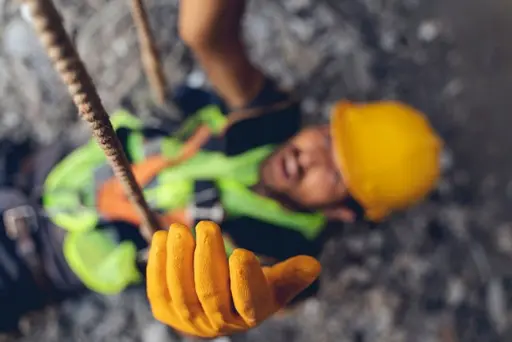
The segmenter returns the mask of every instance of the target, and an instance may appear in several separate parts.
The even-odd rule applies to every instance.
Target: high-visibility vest
[[[113,176],[111,169],[99,147],[92,141],[76,150],[54,167],[46,181],[43,197],[43,206],[55,224],[67,230],[68,234],[64,244],[64,254],[70,266],[87,287],[97,292],[108,294],[118,293],[127,286],[138,282],[143,278],[136,266],[137,249],[132,241],[119,242],[114,229],[95,229],[98,225],[104,221],[95,207],[95,197],[104,182]],[[194,182],[198,180],[209,180],[214,182],[220,193],[220,200],[227,220],[245,216],[256,219],[298,232],[308,239],[314,239],[319,235],[325,223],[325,217],[318,213],[300,213],[285,209],[277,201],[258,195],[249,189],[259,181],[259,166],[274,150],[274,146],[262,146],[230,158],[221,152],[200,151],[195,156],[181,164],[165,169],[142,190],[151,208],[160,212],[167,212],[186,207],[194,198]],[[155,138],[148,143],[143,143],[142,123],[139,119],[125,111],[118,111],[111,119],[115,130],[124,127],[131,130],[127,140],[127,151],[134,163],[156,154],[172,157],[177,155],[182,145],[178,139],[170,137]],[[234,248],[229,239],[224,240],[228,256]]]

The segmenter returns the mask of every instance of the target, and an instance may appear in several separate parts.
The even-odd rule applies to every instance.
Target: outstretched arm
[[[245,8],[245,0],[180,0],[180,7],[179,28],[181,37],[192,50],[205,71],[210,81],[216,90],[224,99],[231,108],[239,108],[248,104],[260,91],[264,82],[263,73],[254,66],[249,59],[242,39],[241,22]]]

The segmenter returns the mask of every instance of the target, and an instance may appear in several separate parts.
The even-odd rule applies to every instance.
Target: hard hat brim
[[[361,183],[356,180],[355,167],[353,160],[356,159],[354,155],[354,144],[356,143],[350,133],[350,119],[347,113],[354,104],[345,100],[341,100],[334,105],[331,111],[330,128],[331,138],[334,155],[334,160],[336,165],[340,171],[346,187],[351,196],[362,205],[365,210],[365,217],[369,220],[375,222],[383,221],[381,220],[390,213],[386,212],[388,211],[375,209],[368,212],[368,208],[373,206],[368,201],[363,189],[354,185]]]

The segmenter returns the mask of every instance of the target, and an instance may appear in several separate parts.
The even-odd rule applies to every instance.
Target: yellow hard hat
[[[380,221],[394,211],[406,208],[420,200],[432,190],[440,175],[440,155],[442,147],[442,141],[432,128],[427,120],[421,113],[410,107],[399,102],[387,101],[363,104],[356,104],[341,100],[332,109],[331,132],[335,157],[349,192],[365,209],[366,218],[373,221]]]

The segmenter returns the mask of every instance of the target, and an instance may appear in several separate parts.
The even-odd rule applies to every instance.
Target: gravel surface
[[[322,258],[324,269],[320,294],[287,316],[274,318],[246,334],[232,337],[232,341],[449,342],[512,341],[512,215],[508,210],[512,200],[512,160],[505,151],[512,142],[509,132],[512,120],[508,112],[512,104],[512,45],[510,41],[512,4],[506,0],[319,0],[253,0],[246,21],[248,42],[255,61],[286,85],[295,88],[302,97],[306,123],[326,120],[330,103],[341,97],[359,100],[390,98],[403,100],[426,112],[447,143],[443,161],[445,174],[436,192],[422,204],[378,227],[356,226],[336,227],[337,233],[326,245]],[[27,23],[22,17],[17,2],[1,0],[0,8],[0,137],[12,139],[23,139],[30,136],[41,144],[56,141],[65,136],[78,140],[87,138],[88,130],[77,118],[76,112]],[[108,109],[114,109],[123,96],[130,95],[145,118],[152,116],[148,90],[142,76],[135,33],[126,2],[119,0],[59,0],[59,7]],[[18,341],[179,341],[163,327],[152,320],[142,289],[134,289],[121,295],[107,298],[89,295],[24,321],[25,336]],[[176,0],[148,0],[154,29],[164,57],[166,74],[173,84],[197,68],[186,49],[176,38]]]

